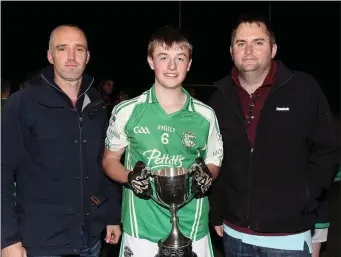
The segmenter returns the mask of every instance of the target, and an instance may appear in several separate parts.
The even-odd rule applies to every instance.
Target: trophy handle
[[[158,204],[164,207],[165,208],[169,209],[170,208],[168,204],[164,203],[164,202],[153,195],[151,195],[151,199]],[[148,168],[150,167],[146,168],[146,175],[150,178],[152,178],[156,176],[152,173],[150,168]]]
[[[185,201],[181,204],[177,206],[178,209],[182,208],[184,206],[191,201],[192,201],[195,196],[195,194],[191,194],[187,199],[186,201]],[[189,169],[189,176],[192,176],[194,171],[199,167],[200,167],[200,165],[196,163],[193,163]]]

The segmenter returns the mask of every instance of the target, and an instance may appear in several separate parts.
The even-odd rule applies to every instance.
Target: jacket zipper
[[[79,129],[79,142],[80,146],[79,148],[79,152],[80,158],[79,156],[80,172],[81,188],[80,193],[81,207],[80,212],[81,210],[81,221],[82,219],[81,227],[81,231],[79,232],[82,232],[82,228],[84,227],[84,223],[86,215],[85,211],[84,198],[84,187],[83,182],[84,184],[83,177],[83,151],[82,147],[83,141],[82,130],[83,126],[82,119],[82,115],[78,113],[78,112],[75,106],[73,106],[71,99],[68,97],[69,100],[73,107],[74,108],[67,108],[70,110],[74,112],[78,115]],[[65,92],[56,87],[51,83],[41,74],[41,77],[50,85],[59,91],[65,94],[66,96]],[[89,90],[94,81],[94,79],[93,79],[89,86],[82,94],[78,96],[77,100]],[[88,246],[90,242],[89,234],[89,233],[86,234],[87,244]]]
[[[252,145],[251,144],[250,137],[246,126],[244,125],[247,136],[251,146],[250,153],[250,170],[248,178],[248,198],[247,209],[246,218],[248,223],[249,223],[250,204],[251,192],[251,185],[252,169],[253,153],[254,149]],[[248,225],[248,228],[252,228],[250,227],[252,226]],[[252,94],[251,93],[250,98],[252,98]]]
[[[79,145],[80,157],[79,155],[80,161],[80,166],[81,174],[80,172],[81,188],[81,201],[82,223],[81,227],[84,228],[85,211],[84,200],[84,187],[83,182],[84,184],[83,177],[83,158],[82,139],[83,141],[82,133],[82,129],[83,125],[82,122],[82,118],[83,117],[79,116],[79,136],[80,140]]]

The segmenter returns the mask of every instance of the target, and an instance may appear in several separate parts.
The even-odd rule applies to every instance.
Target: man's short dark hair
[[[62,27],[67,27],[74,28],[80,31],[81,31],[85,38],[85,40],[87,44],[87,49],[88,47],[88,40],[84,30],[79,26],[74,24],[62,24],[54,28],[50,34],[49,43],[49,50],[52,50],[52,44],[56,30],[57,30]]]
[[[232,31],[231,38],[231,47],[233,44],[234,40],[236,32],[236,31],[241,24],[244,23],[255,23],[259,26],[263,23],[265,27],[269,36],[270,42],[271,45],[276,44],[276,41],[274,32],[267,18],[261,14],[257,13],[250,13],[248,14],[242,14],[237,21],[237,22]]]
[[[150,39],[148,45],[148,56],[151,57],[156,46],[160,45],[165,47],[170,48],[175,45],[177,45],[181,48],[187,48],[189,51],[189,58],[191,58],[193,49],[192,45],[189,40],[188,36],[186,34],[182,29],[171,26],[164,26],[154,33]]]

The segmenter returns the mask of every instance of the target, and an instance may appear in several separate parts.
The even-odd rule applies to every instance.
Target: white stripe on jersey
[[[131,190],[132,198],[132,209],[134,222],[133,226],[135,223],[135,228],[136,236],[134,237],[139,238],[139,235],[137,221],[135,208],[134,201],[134,195],[133,190]]]
[[[193,241],[196,241],[197,231],[198,233],[198,228],[200,223],[200,219],[202,212],[203,198],[200,198],[199,200],[200,202],[199,213],[196,226],[194,237]]]
[[[129,203],[131,228],[132,228],[132,235],[137,238],[139,238],[138,234],[138,228],[136,214],[134,202],[134,195],[133,190],[130,190],[130,199]],[[128,162],[127,160],[128,165],[127,165],[129,170],[133,170],[133,166],[131,162],[130,150],[130,146],[129,144],[127,154],[128,152]],[[134,229],[135,231],[135,236],[134,233]]]
[[[202,117],[209,121],[211,120],[211,117],[214,112],[213,109],[199,101],[195,99],[193,99],[194,109],[195,107],[195,112],[199,113]]]
[[[131,233],[135,238],[134,230],[133,215],[132,204],[131,204],[133,197],[133,191],[131,190],[129,190],[128,199],[129,199],[128,203],[129,207],[130,220],[131,228]],[[130,155],[130,150],[126,151],[127,157],[127,169],[130,170],[131,170]],[[128,148],[129,150],[129,145]]]
[[[131,232],[132,236],[135,237],[133,226],[132,213],[132,208],[130,203],[131,201],[132,195],[132,191],[129,191],[129,196],[128,194],[129,202],[129,210],[130,216]]]
[[[196,225],[196,223],[198,216],[198,210],[199,200],[197,200],[196,205],[196,211],[194,221],[192,227],[192,229],[190,235],[190,239],[194,240],[193,239],[193,236]]]

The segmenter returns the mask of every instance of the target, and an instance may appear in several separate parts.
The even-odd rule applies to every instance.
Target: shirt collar
[[[187,91],[183,87],[181,88],[183,93],[186,94],[187,98],[185,104],[181,110],[194,111],[194,108],[193,99]],[[147,101],[145,101],[149,104],[154,103],[159,103],[155,93],[155,84],[153,84],[153,85],[148,91]]]

